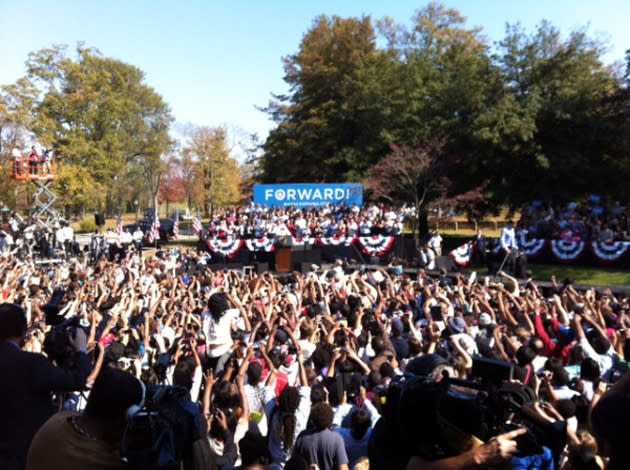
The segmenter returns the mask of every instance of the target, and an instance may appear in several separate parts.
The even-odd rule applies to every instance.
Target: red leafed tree
[[[176,157],[172,156],[165,161],[165,172],[160,182],[159,193],[159,200],[166,203],[166,212],[169,213],[169,202],[183,202],[186,198],[185,181],[182,175],[182,171],[180,161]]]
[[[381,159],[373,168],[372,175],[365,183],[367,191],[376,199],[383,199],[395,203],[413,203],[415,208],[416,222],[414,229],[414,238],[422,232],[426,232],[426,225],[427,215],[426,206],[430,202],[445,198],[452,184],[446,172],[450,165],[454,160],[450,154],[445,150],[447,140],[446,136],[429,137],[420,143],[397,146],[392,144],[390,153]]]

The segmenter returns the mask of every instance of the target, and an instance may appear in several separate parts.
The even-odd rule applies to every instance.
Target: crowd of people
[[[330,204],[318,207],[299,208],[295,206],[277,207],[271,208],[251,202],[236,209],[225,209],[217,212],[207,226],[210,237],[225,238],[229,237],[240,238],[255,238],[292,236],[298,239],[324,237],[351,237],[377,235],[402,235],[404,221],[410,210],[407,206],[394,207],[383,204],[368,204],[362,207],[355,204],[349,206],[345,204]]]
[[[77,256],[81,250],[75,240],[73,227],[66,221],[59,219],[50,227],[33,219],[26,219],[20,216],[17,212],[13,212],[8,218],[6,223],[0,229],[0,256],[5,257],[11,256],[24,260],[60,258],[69,258]]]
[[[410,469],[509,468],[583,470],[629,468],[630,456],[627,446],[630,397],[630,297],[610,291],[578,290],[569,281],[542,289],[530,276],[522,282],[502,271],[495,277],[418,270],[403,272],[385,267],[370,269],[338,262],[303,275],[213,270],[202,253],[174,250],[147,256],[131,252],[120,260],[88,263],[86,259],[39,266],[11,255],[0,259],[0,279],[4,304],[0,305],[0,469],[101,468],[134,468],[125,443],[133,418],[142,413],[154,385],[180,386],[198,414],[186,456],[188,469]],[[279,212],[275,216],[298,220],[301,215]],[[314,212],[311,217],[334,219],[334,215]]]
[[[329,205],[321,207],[299,208],[293,206],[269,208],[251,202],[241,207],[219,211],[207,226],[211,237],[226,238],[231,236],[237,238],[255,238],[281,236],[293,236],[297,238],[320,237],[346,237],[380,235],[402,235],[407,217],[415,210],[404,205],[400,207],[372,203],[364,206]],[[618,201],[609,206],[604,205],[598,197],[593,195],[587,202],[552,205],[534,201],[523,209],[516,225],[517,232],[524,232],[528,238],[557,239],[568,241],[630,241],[630,210]]]
[[[525,230],[528,237],[533,238],[555,239],[567,241],[596,241],[600,242],[623,241],[630,241],[630,208],[623,205],[618,201],[609,206],[603,205],[600,198],[593,194],[588,201],[580,204],[572,202],[560,205],[543,204],[539,201],[535,201],[523,210],[521,219],[518,225],[520,230]]]

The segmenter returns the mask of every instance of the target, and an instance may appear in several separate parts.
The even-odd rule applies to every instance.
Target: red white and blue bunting
[[[353,237],[322,237],[316,239],[316,243],[318,244],[336,246],[350,246],[357,240]]]
[[[605,263],[610,263],[615,262],[627,253],[630,247],[630,242],[592,242],[592,250],[594,255],[601,261]]]
[[[369,256],[382,256],[387,253],[395,241],[395,237],[391,236],[387,236],[377,235],[378,236],[364,237],[356,237],[363,253]]]
[[[215,253],[219,252],[228,258],[233,258],[238,252],[241,248],[244,243],[244,241],[240,239],[220,239],[211,239],[207,240],[207,245],[211,251],[211,252]]]
[[[527,239],[525,232],[522,232],[519,237],[518,243],[521,250],[523,250],[524,254],[530,258],[534,258],[540,255],[544,250],[546,244],[546,240],[542,239]]]
[[[583,254],[585,246],[585,242],[574,242],[559,240],[551,240],[551,250],[555,257],[562,263],[571,263],[578,259]]]
[[[315,239],[311,238],[293,238],[293,246],[301,246],[312,245],[315,243]]]
[[[471,241],[451,251],[450,254],[451,257],[456,264],[460,266],[468,266],[472,260],[472,256],[474,247]]]
[[[251,251],[260,251],[271,252],[275,250],[274,241],[273,239],[266,237],[255,239],[250,239],[246,240],[247,248]]]

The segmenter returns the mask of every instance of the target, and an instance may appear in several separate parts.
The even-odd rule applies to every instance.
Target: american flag
[[[176,216],[175,221],[173,227],[173,237],[176,241],[178,239],[179,235],[179,212],[177,209],[176,214]]]
[[[117,232],[116,243],[119,248],[122,244],[122,236],[123,230],[122,217],[122,213],[119,211],[117,222]]]
[[[157,208],[155,210],[153,223],[149,235],[149,243],[152,243],[156,241],[159,237],[160,223]]]
[[[201,221],[199,218],[200,217],[194,217],[193,220],[193,229],[196,236],[200,236],[201,232],[203,228]]]

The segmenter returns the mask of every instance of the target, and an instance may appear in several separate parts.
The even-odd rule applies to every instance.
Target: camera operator
[[[412,390],[406,397],[397,386],[390,386],[381,419],[374,428],[368,447],[371,470],[397,469],[402,470],[446,470],[506,468],[512,457],[517,451],[517,438],[527,432],[526,428],[512,430],[494,436],[485,443],[474,437],[473,433],[449,421],[448,414],[466,415],[462,422],[469,418],[476,421],[481,416],[472,416],[479,412],[467,403],[455,410],[442,409],[438,396],[443,389],[434,376],[447,366],[446,361],[438,355],[430,354],[413,360],[408,369],[417,379],[416,384],[425,384]],[[446,408],[457,404],[451,403]]]
[[[73,367],[67,370],[55,366],[42,355],[32,353],[20,350],[24,343],[27,326],[25,311],[16,304],[5,303],[0,305],[0,375],[3,385],[0,389],[0,464],[0,470],[24,469],[28,448],[35,433],[54,412],[51,396],[51,392],[70,392],[84,389],[91,367],[86,351],[87,339],[85,332],[79,328],[74,336],[69,338],[69,342],[75,352]]]
[[[433,461],[427,461],[420,457],[415,456],[410,459],[406,466],[406,470],[458,470],[484,468],[502,468],[510,461],[513,455],[517,450],[517,445],[516,438],[526,433],[526,429],[518,429],[500,435],[493,438],[488,442],[477,448],[468,451],[456,456]]]

